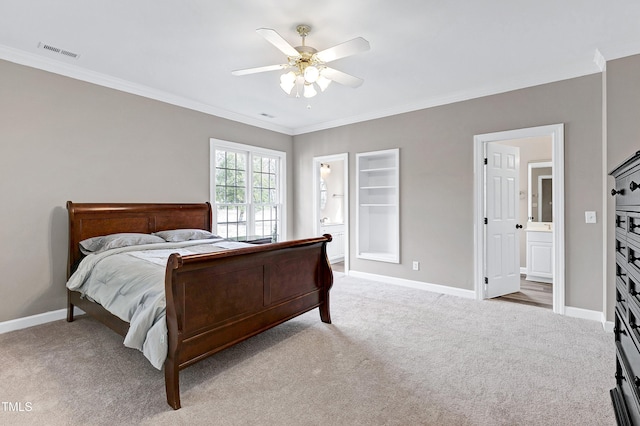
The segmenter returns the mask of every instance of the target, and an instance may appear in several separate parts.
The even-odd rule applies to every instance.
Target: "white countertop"
[[[526,231],[542,232],[551,232],[553,229],[553,223],[551,222],[528,222],[527,224]]]

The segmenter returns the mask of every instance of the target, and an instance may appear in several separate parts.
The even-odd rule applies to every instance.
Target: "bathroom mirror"
[[[552,174],[552,161],[545,161],[543,162],[532,162],[528,164],[528,220],[531,222],[552,222],[552,201],[553,197],[552,190],[553,185]]]
[[[317,197],[318,202],[317,221],[323,225],[337,225],[343,223],[345,177],[344,174],[346,161],[341,158],[329,161],[317,162],[316,166],[319,166]]]
[[[320,181],[320,211],[324,211],[326,206],[327,200],[327,186],[325,180],[321,178]]]

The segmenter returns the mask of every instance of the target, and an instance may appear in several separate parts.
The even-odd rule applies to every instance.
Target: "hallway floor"
[[[512,302],[531,305],[551,309],[553,308],[553,301],[552,284],[525,280],[523,274],[521,277],[520,291],[518,292],[502,296],[496,299]]]

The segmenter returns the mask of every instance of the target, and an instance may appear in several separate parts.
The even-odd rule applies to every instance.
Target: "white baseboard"
[[[605,313],[603,312],[601,315],[601,322],[603,326],[603,328],[606,332],[613,333],[614,328],[616,324],[612,321],[608,321],[607,322]]]
[[[416,281],[393,277],[351,270],[347,274],[353,277],[367,279],[374,281],[382,282],[444,294],[466,298],[475,299],[475,292],[472,290],[466,290],[447,286]],[[589,310],[585,309],[566,306],[564,310],[564,315],[577,318],[601,322],[606,332],[613,332],[614,322],[606,321],[603,312]]]
[[[475,299],[475,292],[472,290],[466,290],[442,285],[434,284],[411,280],[363,272],[350,270],[348,275],[352,277],[367,279],[374,281],[383,282],[406,287],[429,291],[437,293],[451,295],[471,299]]]
[[[63,319],[66,319],[67,310],[64,309],[57,310],[35,315],[2,322],[0,324],[0,334],[18,330],[51,322]],[[85,313],[76,307],[74,309],[74,315],[80,315]]]
[[[527,268],[525,267],[520,267],[520,273],[521,275],[525,275],[527,272]]]
[[[565,315],[571,317],[590,320],[594,321],[603,322],[603,313],[599,311],[596,311],[579,308],[567,306],[565,306]]]
[[[604,332],[613,333],[614,329],[614,322],[610,321],[604,321],[603,323],[602,321],[603,329],[606,331]]]
[[[27,317],[20,318],[0,323],[0,334],[18,330],[66,318],[66,309],[59,309],[61,310],[52,311]]]

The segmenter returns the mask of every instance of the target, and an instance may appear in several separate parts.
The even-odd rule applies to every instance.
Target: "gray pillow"
[[[160,237],[149,234],[135,233],[120,233],[94,237],[80,241],[80,251],[84,254],[99,253],[111,249],[146,244],[159,243],[163,243],[166,241]]]
[[[168,242],[178,242],[194,240],[222,238],[208,231],[200,229],[177,229],[173,230],[168,230],[156,232],[151,235],[157,236],[162,238]]]

